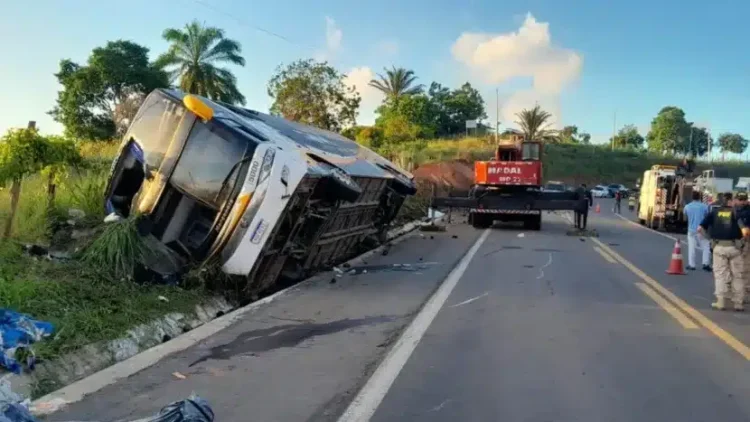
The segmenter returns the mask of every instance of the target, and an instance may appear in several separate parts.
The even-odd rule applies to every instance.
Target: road
[[[622,217],[612,214],[609,200],[601,200],[602,213],[590,215],[589,226],[598,230],[599,238],[568,236],[570,223],[560,214],[546,215],[541,233],[501,227],[478,232],[464,225],[450,226],[447,233],[416,235],[393,247],[389,255],[372,257],[367,273],[342,277],[334,285],[324,278],[264,307],[229,329],[146,370],[77,402],[46,420],[126,420],[148,415],[161,405],[195,391],[211,401],[219,421],[418,421],[750,421],[750,315],[711,310],[712,274],[697,271],[684,276],[665,275],[675,240],[638,226],[624,208]],[[420,265],[418,269],[403,271],[403,264]],[[407,326],[403,341],[395,341]]]

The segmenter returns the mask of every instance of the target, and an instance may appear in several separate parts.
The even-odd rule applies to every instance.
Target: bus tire
[[[493,221],[489,215],[485,215],[476,213],[472,213],[470,216],[472,227],[479,229],[485,229],[491,226]]]
[[[533,215],[527,218],[524,222],[524,228],[528,230],[532,230],[537,231],[541,230],[542,218],[541,214],[537,215]]]
[[[331,199],[338,200],[342,200],[348,202],[354,202],[359,198],[362,193],[361,187],[346,173],[342,169],[334,168],[328,178],[328,189]]]

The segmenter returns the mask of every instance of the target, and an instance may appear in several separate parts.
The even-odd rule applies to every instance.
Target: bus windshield
[[[191,131],[171,179],[172,183],[186,193],[206,204],[219,208],[223,202],[230,189],[222,189],[225,181],[230,184],[234,182],[240,172],[233,169],[236,163],[244,157],[252,141],[240,138],[223,128],[197,121]]]

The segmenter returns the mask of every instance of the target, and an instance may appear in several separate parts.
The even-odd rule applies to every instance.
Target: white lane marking
[[[553,253],[549,253],[549,257],[548,261],[545,265],[540,268],[540,274],[537,278],[537,280],[538,280],[544,277],[544,268],[545,268],[552,264],[553,257]]]
[[[489,292],[486,292],[482,294],[459,303],[450,306],[448,307],[453,308],[465,305],[473,302],[486,296],[488,296]]]
[[[339,419],[338,422],[368,421],[373,415],[421,339],[468,267],[469,264],[490,233],[491,229],[486,229],[447,277],[407,328],[351,403]]]

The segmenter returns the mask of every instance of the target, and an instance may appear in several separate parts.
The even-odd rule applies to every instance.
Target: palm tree
[[[516,122],[521,128],[525,139],[530,141],[533,140],[554,141],[556,138],[556,131],[549,129],[551,122],[547,122],[553,115],[541,109],[540,105],[536,105],[533,109],[525,109],[516,114],[518,119]]]
[[[233,104],[245,104],[245,98],[236,87],[236,77],[228,69],[216,66],[221,63],[226,63],[244,66],[246,60],[240,55],[241,47],[238,42],[224,37],[224,31],[218,28],[201,26],[196,20],[185,26],[184,30],[172,28],[166,29],[163,33],[163,38],[171,43],[169,49],[157,59],[156,64],[162,68],[167,68],[172,82],[179,80],[179,88],[186,92]]]
[[[403,95],[417,94],[422,92],[423,88],[422,84],[413,85],[417,78],[414,74],[414,71],[403,68],[395,68],[395,66],[391,69],[384,69],[386,75],[378,74],[379,79],[372,79],[368,85],[377,89],[384,93],[389,98],[397,98]]]

